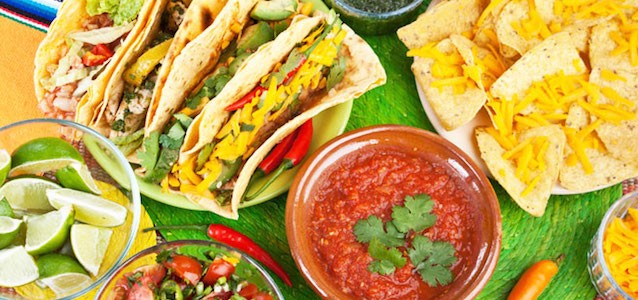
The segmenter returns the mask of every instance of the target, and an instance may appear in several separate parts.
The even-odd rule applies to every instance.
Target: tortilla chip
[[[497,20],[496,27],[496,31],[499,41],[522,55],[541,42],[541,40],[535,37],[528,40],[523,37],[516,31],[512,25],[512,23],[521,21],[529,18],[529,4],[525,1],[511,1],[502,10]]]
[[[626,120],[616,124],[606,122],[600,125],[596,130],[600,138],[609,152],[613,157],[625,162],[630,162],[638,165],[638,155],[635,153],[638,148],[638,118],[634,117],[634,120]],[[603,68],[597,65],[593,70],[589,81],[603,87],[608,87],[613,89],[620,95],[633,102],[634,106],[631,112],[638,114],[638,94],[635,87],[638,86],[638,68],[635,67],[633,71],[627,71],[610,66],[604,69],[613,72],[626,80],[619,80],[609,81],[602,78],[600,74]],[[600,103],[613,102],[601,95]]]
[[[573,165],[568,165],[567,160],[563,160],[560,170],[559,181],[562,186],[571,191],[583,192],[592,190],[596,188],[618,183],[626,179],[638,176],[638,164],[634,161],[625,161],[619,160],[608,154],[593,148],[586,148],[585,153],[593,167],[594,173],[586,174],[580,163]],[[566,127],[581,129],[590,123],[590,117],[586,110],[579,105],[573,104],[570,108],[566,123]],[[565,149],[565,157],[569,156],[574,151],[568,144]]]
[[[561,71],[566,75],[573,75],[584,74],[587,70],[586,66],[573,44],[569,33],[565,32],[561,32],[551,36],[524,55],[501,76],[492,86],[490,91],[493,96],[504,99],[511,99],[515,94],[522,98],[525,93],[534,82],[543,80],[546,75],[556,74]]]
[[[486,58],[489,57],[495,60],[499,60],[502,65],[500,70],[483,70],[479,68],[479,73],[481,80],[474,80],[482,90],[487,91],[493,82],[495,82],[509,66],[509,62],[500,58],[495,57],[494,53],[487,49],[479,46],[465,37],[460,35],[453,35],[449,38],[459,53],[461,54],[467,66],[473,67],[477,65],[476,58],[485,61]]]
[[[149,111],[147,118],[146,135],[156,131],[162,131],[171,118],[174,112],[180,108],[188,95],[201,81],[204,77],[210,73],[217,63],[220,55],[228,44],[237,37],[237,33],[229,29],[236,24],[243,27],[250,18],[249,14],[258,0],[230,0],[222,10],[212,24],[191,42],[187,44],[175,59],[173,64],[180,67],[171,69],[161,90],[155,90],[153,105]]]
[[[440,41],[454,33],[459,34],[471,31],[481,12],[487,4],[485,0],[451,0],[441,2],[418,17],[416,21],[401,28],[397,32],[398,38],[410,49],[415,49],[420,48],[432,42],[436,42]]]
[[[533,174],[532,177],[541,176],[539,181],[530,193],[521,197],[522,192],[527,188],[527,184],[521,181],[516,175],[516,168],[513,162],[502,158],[505,151],[493,137],[482,128],[477,129],[475,133],[481,157],[485,162],[493,177],[499,182],[518,205],[532,216],[540,217],[544,214],[547,203],[555,183],[558,177],[560,161],[563,159],[563,152],[566,141],[565,135],[559,125],[552,125],[530,129],[524,132],[520,135],[519,140],[524,140],[528,138],[539,136],[543,136],[547,137],[550,144],[545,155],[545,160],[546,168],[543,173]]]
[[[418,83],[424,91],[426,98],[443,126],[448,130],[452,130],[472,120],[481,108],[487,99],[487,97],[482,89],[477,86],[467,87],[464,93],[456,94],[452,86],[446,86],[441,89],[437,87],[432,87],[431,83],[437,80],[432,74],[433,59],[420,57],[415,57],[412,70]],[[445,39],[435,46],[440,51],[445,54],[450,54],[457,50],[449,39]]]

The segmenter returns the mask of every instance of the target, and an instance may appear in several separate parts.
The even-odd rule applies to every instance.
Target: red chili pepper
[[[557,273],[559,269],[558,265],[563,258],[562,254],[556,261],[548,260],[541,260],[530,267],[521,277],[508,296],[508,300],[530,300],[537,299]]]
[[[226,107],[225,110],[231,112],[239,109],[251,102],[254,97],[258,95],[258,92],[267,90],[261,86],[257,86],[254,90],[239,100]],[[288,73],[282,84],[292,78],[299,70],[304,63],[305,63],[306,59],[304,56],[300,61],[299,65],[294,69]]]
[[[191,229],[205,231],[210,238],[226,244],[243,251],[270,269],[284,281],[288,286],[293,287],[289,276],[281,266],[271,257],[269,253],[262,248],[247,236],[227,226],[219,224],[212,224],[208,226],[204,225],[180,225],[158,226],[144,229],[143,232],[154,230],[175,229]]]
[[[297,131],[295,142],[287,153],[286,153],[282,162],[274,172],[270,179],[256,192],[246,197],[246,201],[250,201],[259,195],[265,190],[285,171],[291,169],[300,163],[307,153],[312,140],[313,132],[312,118],[303,124]]]

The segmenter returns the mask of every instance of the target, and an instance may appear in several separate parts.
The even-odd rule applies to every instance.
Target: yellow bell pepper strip
[[[124,74],[124,81],[135,86],[140,86],[144,80],[155,68],[166,55],[173,39],[169,39],[148,50],[137,59],[136,62],[127,69]]]

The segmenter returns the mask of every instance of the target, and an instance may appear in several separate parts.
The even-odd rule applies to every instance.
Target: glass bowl
[[[588,253],[588,258],[587,262],[590,278],[596,289],[599,295],[608,300],[617,299],[634,299],[621,288],[612,276],[609,268],[604,256],[603,247],[604,236],[605,232],[611,223],[615,218],[624,218],[627,214],[628,208],[634,208],[638,209],[638,191],[625,195],[611,206],[603,218],[600,226],[596,234],[591,241],[591,247]]]
[[[352,27],[358,34],[373,35],[381,35],[395,31],[399,27],[406,24],[414,19],[419,7],[423,2],[423,0],[413,0],[404,6],[392,11],[376,12],[369,11],[353,6],[352,2],[365,2],[361,0],[326,0],[326,4],[334,9],[346,23]],[[382,2],[391,3],[394,1],[379,1]]]
[[[89,285],[78,286],[64,295],[55,295],[60,299],[74,299],[98,287],[103,280],[111,275],[122,261],[135,240],[136,233],[139,226],[141,203],[139,189],[133,171],[125,158],[114,144],[94,130],[73,122],[56,119],[32,119],[14,123],[0,128],[0,149],[5,149],[10,153],[23,144],[36,138],[53,137],[60,137],[71,143],[82,155],[90,173],[104,193],[103,197],[115,199],[126,208],[127,214],[124,224],[114,228],[107,253],[116,253],[115,255],[107,254],[96,276],[91,276],[92,281]],[[92,154],[85,146],[85,142],[98,145],[109,161],[110,165],[119,168],[121,176],[117,181],[110,177],[94,159]],[[31,295],[23,295],[19,293],[43,292],[34,282],[23,286],[14,288],[0,288],[0,298],[15,299],[30,299],[37,296]],[[50,171],[41,175],[55,180]],[[52,292],[47,290],[46,299],[52,297]],[[72,253],[66,245],[60,251],[64,252],[66,247],[68,252]]]
[[[499,202],[487,177],[466,154],[446,140],[428,131],[405,126],[393,125],[378,125],[352,131],[333,140],[314,153],[302,166],[293,183],[288,196],[286,211],[286,230],[293,258],[303,276],[320,297],[327,299],[358,299],[354,296],[345,293],[327,268],[328,262],[321,261],[308,228],[315,228],[313,224],[313,210],[316,199],[313,195],[322,194],[321,189],[327,186],[332,186],[332,181],[321,179],[334,170],[343,170],[351,167],[339,163],[346,157],[356,157],[351,161],[359,161],[360,156],[351,155],[377,149],[397,149],[402,153],[423,157],[447,170],[448,174],[457,177],[467,191],[467,196],[474,205],[470,208],[478,217],[464,227],[480,228],[462,242],[473,241],[470,252],[453,282],[437,292],[426,296],[438,299],[474,299],[491,278],[499,258],[502,234]],[[361,211],[377,204],[358,203],[347,206],[342,203],[323,204],[338,207],[347,207],[352,211]],[[336,187],[343,199],[350,199],[349,187]],[[339,257],[338,262],[346,265],[353,260],[362,261],[365,257],[349,258]],[[362,183],[371,186],[380,179],[375,178],[366,180]],[[333,222],[348,212],[334,212]],[[378,188],[370,187],[362,193],[377,193]],[[383,190],[378,193],[393,193]],[[348,272],[358,272],[349,268]],[[380,169],[379,174],[386,172]],[[353,249],[341,250],[347,252]],[[470,247],[466,244],[462,247]]]
[[[272,277],[253,259],[241,251],[221,243],[212,241],[194,240],[179,240],[160,244],[146,249],[132,256],[115,270],[108,279],[97,294],[96,299],[110,299],[111,293],[119,279],[125,274],[143,266],[155,264],[157,255],[164,251],[168,251],[172,250],[180,252],[180,254],[195,255],[206,255],[210,252],[219,253],[236,258],[240,261],[237,266],[236,272],[240,272],[240,268],[247,274],[252,274],[247,279],[258,286],[270,290],[274,298],[283,300],[284,298]],[[248,263],[243,265],[241,263]]]

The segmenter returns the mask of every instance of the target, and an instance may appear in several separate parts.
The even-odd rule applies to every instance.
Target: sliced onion
[[[76,32],[69,34],[69,37],[75,40],[94,45],[103,44],[109,44],[116,40],[132,29],[135,23],[129,23],[121,26],[105,27],[96,29],[88,31],[84,31]]]

